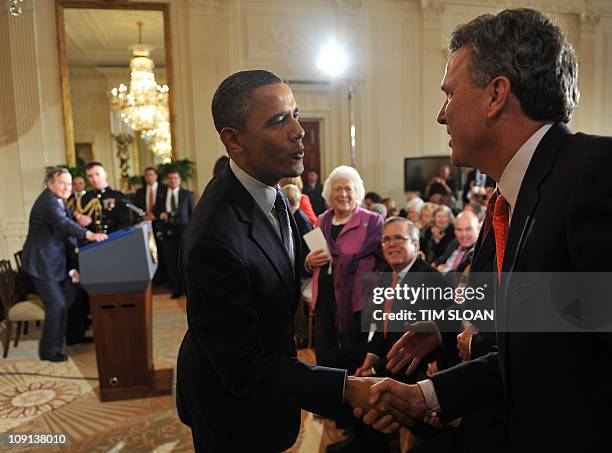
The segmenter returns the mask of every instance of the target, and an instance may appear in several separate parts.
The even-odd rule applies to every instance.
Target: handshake
[[[354,408],[353,413],[357,418],[362,418],[365,423],[386,434],[391,433],[403,426],[408,427],[415,425],[418,420],[422,420],[426,416],[427,408],[423,394],[419,385],[404,384],[389,378],[378,378],[349,376],[346,383],[345,394],[345,401]]]

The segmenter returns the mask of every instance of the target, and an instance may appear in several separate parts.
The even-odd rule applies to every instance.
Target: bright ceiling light
[[[342,74],[345,70],[348,63],[348,59],[346,54],[342,48],[337,45],[334,41],[329,41],[322,49],[318,59],[317,60],[317,67],[331,77],[336,77]]]

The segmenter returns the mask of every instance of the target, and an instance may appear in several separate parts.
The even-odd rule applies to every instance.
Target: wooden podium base
[[[173,378],[173,368],[153,370],[151,384],[131,387],[110,387],[104,388],[100,387],[100,401],[104,402],[131,399],[154,397],[168,395],[172,394]]]
[[[152,310],[151,306],[152,294],[150,283],[146,290],[141,292],[97,294],[91,294],[90,298],[99,380],[100,398],[101,402],[168,395],[172,394],[173,384],[173,368],[154,370],[152,356]]]

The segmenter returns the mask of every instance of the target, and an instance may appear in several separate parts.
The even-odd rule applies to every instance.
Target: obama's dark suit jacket
[[[296,359],[293,325],[294,313],[299,304],[301,256],[299,235],[294,219],[289,215],[294,241],[295,267],[291,262],[269,220],[228,166],[223,173],[209,183],[183,236],[180,262],[187,299],[188,330],[180,349],[177,370],[177,405],[181,420],[192,428],[196,450],[209,452],[280,451],[287,449],[294,443],[300,428],[300,408],[318,412],[336,409],[342,405],[346,371],[312,366]]]

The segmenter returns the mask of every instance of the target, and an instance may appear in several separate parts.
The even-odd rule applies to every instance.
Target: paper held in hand
[[[323,249],[328,256],[331,256],[328,248],[327,243],[321,229],[318,227],[307,233],[303,236],[306,243],[310,250],[311,251]]]

